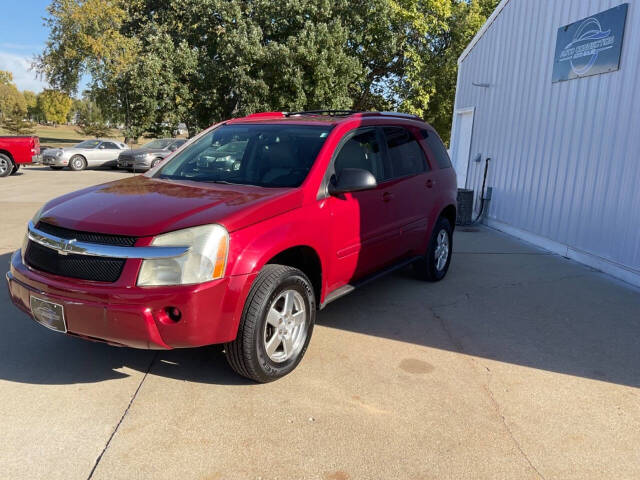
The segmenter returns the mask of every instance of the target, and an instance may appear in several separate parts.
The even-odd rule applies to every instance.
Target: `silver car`
[[[48,149],[43,152],[43,156],[42,163],[49,166],[51,169],[58,170],[68,166],[71,170],[78,171],[83,170],[89,167],[95,167],[108,166],[113,168],[117,168],[117,160],[120,153],[129,148],[125,143],[112,140],[106,140],[97,139],[93,140],[86,140],[70,148],[60,148]]]
[[[154,167],[166,157],[182,146],[186,141],[186,139],[179,139],[166,138],[154,140],[142,146],[141,148],[129,150],[121,153],[118,159],[118,167],[125,169],[137,171],[144,171]]]

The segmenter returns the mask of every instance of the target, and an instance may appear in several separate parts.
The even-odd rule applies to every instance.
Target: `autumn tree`
[[[65,124],[72,105],[72,99],[65,93],[59,90],[45,89],[38,97],[38,102],[37,106],[42,113],[46,122],[57,124]]]
[[[25,120],[27,112],[27,106],[24,95],[19,91],[13,81],[12,72],[0,71],[0,126],[11,134],[22,135],[33,133],[33,125]]]

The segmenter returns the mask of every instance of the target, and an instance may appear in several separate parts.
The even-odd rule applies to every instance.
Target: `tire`
[[[450,266],[452,251],[452,227],[449,221],[441,216],[435,224],[427,250],[426,255],[418,260],[414,264],[414,269],[419,278],[428,281],[434,282],[442,280],[446,275]]]
[[[14,164],[13,169],[10,175],[14,175],[18,172],[20,168],[20,164]]]
[[[12,174],[14,168],[14,164],[12,160],[7,156],[3,154],[0,154],[0,178],[6,177]]]
[[[73,171],[81,171],[86,169],[87,167],[87,162],[85,158],[80,155],[75,155],[73,156],[72,156],[69,162],[69,168]]]
[[[152,161],[150,168],[154,168],[164,159],[160,158],[157,158]]]
[[[239,374],[257,382],[266,383],[280,378],[293,371],[303,358],[312,334],[316,311],[316,300],[311,283],[306,275],[298,269],[282,265],[269,264],[264,267],[255,280],[245,304],[236,339],[225,344],[226,357],[232,369]],[[279,331],[284,330],[284,339]],[[287,309],[287,305],[293,306]]]
[[[50,166],[50,169],[58,171],[59,170],[61,170],[65,167],[59,166]]]

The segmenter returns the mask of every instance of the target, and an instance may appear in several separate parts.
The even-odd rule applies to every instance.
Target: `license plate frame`
[[[32,315],[35,321],[41,325],[51,330],[61,333],[67,333],[67,326],[64,309],[63,305],[32,295],[30,297],[30,307]]]

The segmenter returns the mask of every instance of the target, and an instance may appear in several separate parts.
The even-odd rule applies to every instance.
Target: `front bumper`
[[[126,159],[121,159],[119,158],[117,162],[118,168],[126,169],[143,170],[147,170],[151,168],[152,159],[137,159],[133,160],[128,158]]]
[[[198,285],[162,287],[145,287],[129,286],[123,278],[127,272],[138,272],[140,261],[128,260],[120,280],[113,284],[78,280],[42,273],[24,265],[19,249],[12,257],[10,270],[6,275],[10,296],[14,304],[31,316],[30,299],[32,294],[63,306],[67,323],[68,334],[121,346],[148,349],[163,349],[200,346],[231,341],[235,339],[244,303],[255,274],[234,276]],[[167,307],[177,307],[182,315],[178,322],[172,321],[166,313]]]
[[[69,159],[62,157],[43,156],[42,160],[42,164],[48,166],[58,166],[63,167],[68,166],[69,160]]]

